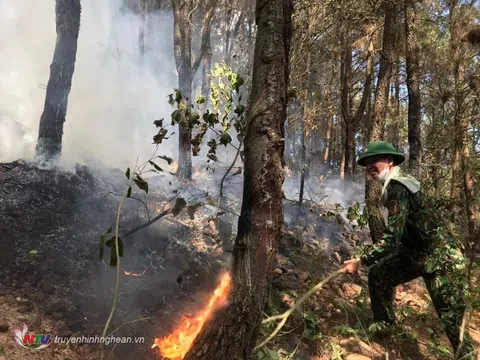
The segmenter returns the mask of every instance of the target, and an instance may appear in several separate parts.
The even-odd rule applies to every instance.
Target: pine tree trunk
[[[210,41],[210,32],[207,41],[207,46],[205,54],[204,53],[202,72],[202,95],[205,100],[204,106],[208,109],[209,104],[210,82],[211,61],[212,55],[212,51]]]
[[[309,94],[310,72],[311,56],[310,52],[307,57],[306,72],[306,76],[304,97],[304,101],[302,114],[301,125],[301,147],[302,151],[301,164],[301,176],[300,180],[299,201],[299,206],[298,210],[297,221],[300,215],[301,207],[303,201],[306,166],[306,146],[305,142],[306,136],[306,128],[305,124],[307,120],[308,108],[310,98]]]
[[[415,0],[405,0],[405,21],[406,43],[406,64],[407,76],[408,98],[408,138],[410,150],[409,153],[409,169],[412,174],[419,179],[421,178],[421,161],[422,157],[421,130],[421,106],[420,91],[419,48],[416,36],[416,9]]]
[[[174,54],[179,81],[179,88],[184,98],[191,102],[192,92],[192,83],[195,75],[206,51],[210,34],[210,27],[214,14],[214,10],[217,0],[211,0],[206,7],[206,11],[202,27],[202,37],[200,50],[192,64],[193,57],[192,48],[192,28],[190,22],[190,15],[195,6],[193,0],[172,0],[172,5],[174,12]],[[179,124],[179,149],[178,174],[181,179],[187,180],[191,180],[192,176],[192,168],[191,131],[183,118]]]
[[[332,136],[333,120],[333,115],[334,117],[333,111],[329,111],[327,115],[328,116],[327,121],[327,125],[325,137],[325,148],[323,156],[323,160],[324,164],[329,164],[330,160],[330,149]]]
[[[380,64],[374,105],[369,134],[369,141],[381,140],[382,136],[384,121],[386,117],[388,101],[390,81],[391,79],[395,46],[394,42],[395,38],[395,24],[398,14],[399,6],[395,1],[385,2],[385,17],[382,50],[380,60]],[[378,242],[382,237],[385,226],[384,218],[382,214],[381,193],[381,183],[373,180],[366,174],[366,203],[368,211],[368,219],[370,231],[373,242]]]
[[[207,321],[184,360],[208,360],[247,359],[255,345],[268,291],[269,280],[275,264],[279,238],[283,224],[282,188],[283,178],[284,124],[286,117],[287,94],[289,71],[288,62],[292,30],[291,17],[293,5],[291,0],[259,0],[256,9],[256,20],[258,28],[255,50],[251,95],[247,113],[248,125],[245,143],[245,166],[243,202],[233,254],[234,260],[232,272],[233,286],[229,306],[215,313],[212,319]]]
[[[61,154],[63,131],[63,126],[66,119],[69,92],[71,88],[73,73],[74,73],[81,14],[81,7],[80,0],[57,0],[55,9],[56,15],[56,28],[57,36],[53,59],[50,69],[50,75],[47,87],[44,109],[40,119],[38,139],[36,149],[37,156],[45,157],[48,160]]]
[[[469,246],[471,251],[474,252],[477,248],[479,241],[480,234],[479,230],[479,210],[475,195],[474,183],[471,170],[469,164],[470,153],[466,135],[463,140],[462,162],[462,166],[464,186],[466,205],[466,209],[468,225],[469,239],[470,237]],[[464,134],[467,135],[467,128],[466,125]]]
[[[145,50],[145,37],[146,21],[147,5],[147,1],[149,0],[142,0],[139,6],[141,6],[140,13],[141,17],[139,33],[139,53],[142,61],[144,60]]]

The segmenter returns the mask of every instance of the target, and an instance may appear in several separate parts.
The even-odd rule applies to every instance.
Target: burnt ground
[[[105,248],[105,261],[99,261],[99,238],[113,224],[120,197],[126,188],[126,178],[121,170],[98,173],[81,166],[70,172],[48,169],[40,169],[31,164],[18,161],[0,165],[0,295],[3,301],[19,311],[21,320],[39,333],[45,333],[41,325],[33,328],[35,313],[55,322],[50,328],[58,335],[100,335],[110,310],[116,271],[108,266],[110,249]],[[138,321],[121,328],[116,334],[120,336],[145,336],[146,342],[143,346],[122,344],[116,346],[115,353],[118,359],[153,358],[153,352],[150,348],[154,338],[167,330],[177,313],[194,306],[200,298],[198,288],[205,292],[215,285],[216,274],[224,267],[226,257],[217,251],[215,258],[210,250],[218,245],[213,238],[199,250],[191,244],[200,231],[184,212],[176,217],[170,215],[124,239],[124,255],[121,259],[121,280],[119,303],[110,331],[127,322],[153,316],[151,321]],[[132,196],[141,200],[127,199],[121,216],[120,236],[146,222],[160,212],[166,200],[178,194],[170,180],[160,178],[152,182],[148,202],[142,193],[134,192]],[[197,201],[203,195],[200,190],[196,194],[188,193],[186,200]],[[124,271],[142,275],[138,277],[125,275]],[[10,328],[23,325],[11,323]],[[161,186],[154,186],[155,181],[161,182]],[[177,281],[182,273],[182,281]],[[195,294],[194,300],[188,297]]]
[[[115,270],[109,267],[109,248],[105,252],[105,261],[99,261],[99,238],[113,224],[119,200],[126,187],[126,178],[122,170],[97,170],[80,167],[70,170],[40,169],[31,164],[19,161],[0,165],[0,360],[99,359],[98,346],[53,344],[43,351],[29,352],[13,342],[12,330],[27,322],[30,332],[65,336],[100,335],[110,310],[115,280]],[[125,252],[121,262],[121,279],[119,304],[109,331],[119,328],[115,335],[145,337],[145,344],[122,344],[105,348],[111,359],[159,359],[157,351],[150,348],[154,338],[167,335],[181,316],[202,306],[216,283],[217,274],[227,267],[238,214],[240,210],[241,176],[230,177],[226,189],[225,209],[220,210],[214,206],[219,179],[198,171],[192,184],[182,184],[168,173],[149,179],[149,195],[134,190],[133,199],[126,199],[120,222],[120,236],[145,223],[181,197],[190,205],[201,204],[192,220],[185,209],[175,217],[171,214],[128,237],[123,237]],[[347,354],[362,354],[371,359],[382,359],[387,351],[392,359],[447,359],[448,346],[432,308],[425,298],[425,290],[421,282],[415,281],[397,290],[396,303],[402,323],[399,329],[391,338],[382,340],[372,338],[366,330],[371,319],[365,274],[362,278],[340,277],[324,288],[290,319],[282,335],[268,345],[279,359],[317,360],[346,358]],[[305,291],[338,267],[342,260],[349,257],[352,247],[369,240],[365,232],[351,227],[334,207],[307,201],[301,209],[301,215],[297,221],[298,203],[285,199],[285,230],[280,242],[278,265],[275,270],[270,298],[265,311],[270,314],[285,310]],[[478,343],[480,316],[476,308],[469,330]],[[263,327],[260,338],[272,329]],[[125,275],[124,271],[142,276]]]
[[[78,166],[74,170],[42,169],[31,163],[18,161],[0,165],[0,295],[5,305],[4,313],[12,314],[7,320],[10,330],[0,338],[0,347],[9,356],[20,351],[10,335],[12,329],[27,323],[32,331],[45,334],[47,330],[59,336],[100,335],[111,308],[116,272],[109,265],[109,249],[105,248],[104,262],[99,260],[99,239],[114,222],[119,201],[126,188],[127,180],[122,170],[96,170]],[[119,232],[124,244],[124,255],[121,259],[121,279],[119,303],[110,331],[128,323],[115,333],[119,336],[143,336],[146,340],[144,345],[119,344],[115,349],[116,359],[159,358],[150,347],[155,337],[166,335],[180,315],[201,306],[215,284],[218,272],[227,267],[240,206],[241,176],[231,177],[227,184],[224,210],[220,211],[213,206],[218,180],[205,173],[196,172],[197,183],[182,184],[168,173],[149,179],[149,196],[140,191],[133,191],[132,199],[126,199],[122,212]],[[298,232],[310,233],[313,244],[324,243],[342,253],[347,251],[337,243],[341,230],[335,219],[326,219],[323,224],[311,220],[319,215],[308,206],[302,208],[301,226],[295,226],[298,205],[285,201],[285,210],[288,227],[281,242],[281,250],[288,253],[291,247],[302,247]],[[200,204],[193,221],[184,209],[177,217],[171,214],[126,238],[121,235],[142,225],[168,207],[172,207],[178,197],[184,198],[188,205]],[[96,352],[99,346],[73,346],[82,357]],[[68,351],[57,344],[42,351],[49,352],[51,358],[63,358],[54,351]],[[305,226],[306,217],[315,225]],[[126,275],[124,271],[142,276]]]

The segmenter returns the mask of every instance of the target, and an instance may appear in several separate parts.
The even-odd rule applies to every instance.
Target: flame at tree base
[[[231,285],[231,277],[229,273],[224,273],[220,278],[220,284],[216,289],[210,298],[207,306],[192,318],[184,316],[182,318],[181,325],[176,329],[166,338],[155,338],[153,348],[158,346],[161,356],[165,358],[177,360],[182,360],[189,350],[193,342],[201,330],[205,321],[209,319],[215,310],[226,301]]]

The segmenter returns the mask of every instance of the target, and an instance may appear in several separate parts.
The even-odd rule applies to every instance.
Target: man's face
[[[380,156],[375,156],[368,158],[365,160],[366,170],[369,175],[374,179],[377,179],[380,173],[385,169],[390,169],[391,166],[393,166],[393,162],[391,158],[387,158]]]

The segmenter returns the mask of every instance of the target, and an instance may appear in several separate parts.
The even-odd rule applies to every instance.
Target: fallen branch
[[[315,293],[319,290],[327,283],[339,275],[345,273],[344,267],[342,267],[329,275],[329,276],[316,285],[306,293],[288,310],[282,314],[274,316],[269,317],[263,320],[261,324],[265,324],[274,321],[281,320],[278,325],[276,329],[259,345],[255,347],[253,351],[257,351],[259,349],[263,347],[277,335],[281,329],[285,324],[290,315],[302,305],[311,295]]]
[[[170,209],[163,211],[163,212],[146,223],[136,228],[131,230],[125,234],[124,233],[123,238],[125,238],[152,224],[170,213],[171,213],[172,209]]]
[[[122,237],[125,238],[139,231],[144,228],[149,226],[160,219],[169,214],[170,214],[173,209],[167,209],[155,217],[144,224],[140,225],[140,226],[133,229],[123,235]],[[177,197],[179,195],[177,194],[169,200],[168,200],[167,204]]]

